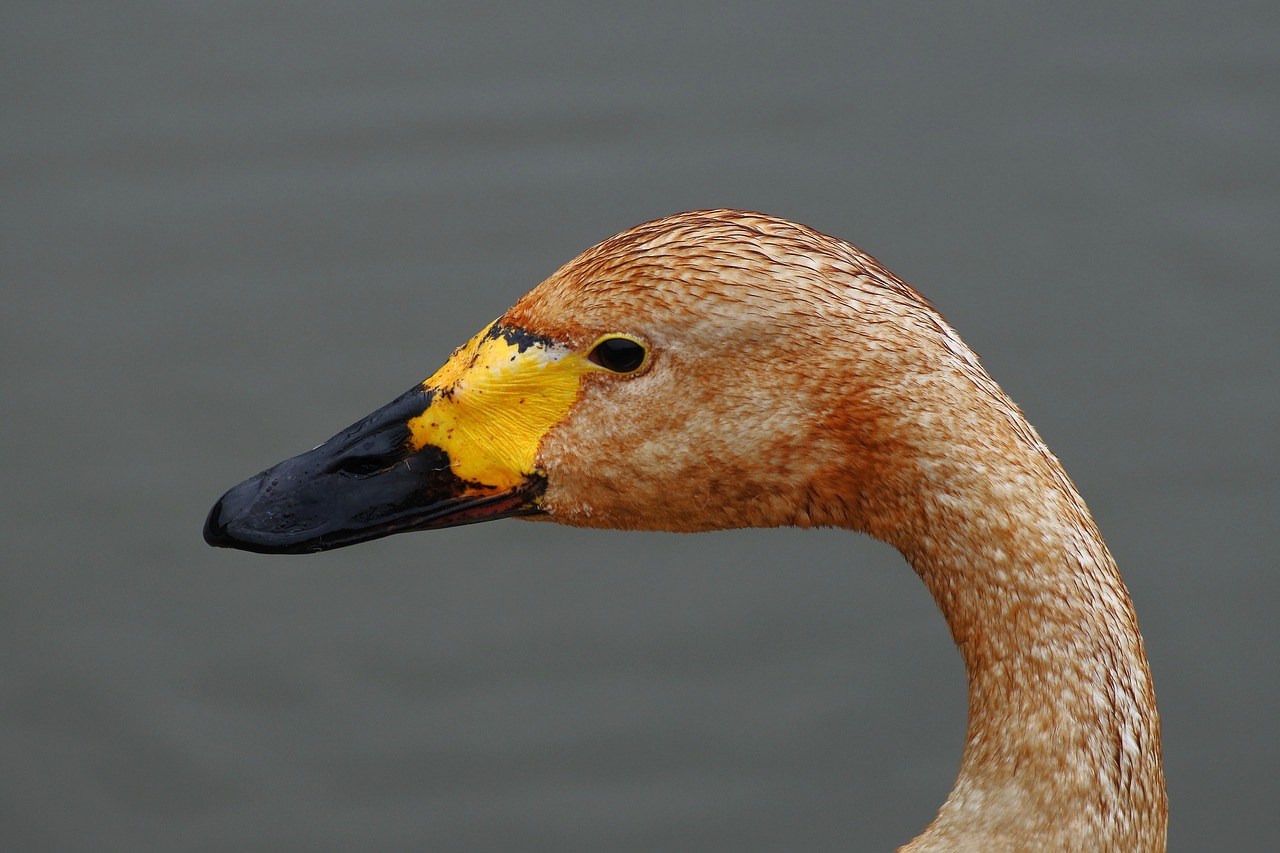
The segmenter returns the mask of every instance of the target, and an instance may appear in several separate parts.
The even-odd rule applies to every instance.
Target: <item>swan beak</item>
[[[453,469],[448,448],[428,444],[414,451],[409,443],[409,420],[430,408],[432,393],[415,389],[312,450],[287,460],[230,489],[211,509],[204,528],[204,539],[211,545],[264,553],[307,553],[338,548],[405,531],[446,527],[534,512],[546,481],[534,473],[515,482],[496,486],[463,479]]]
[[[232,488],[213,506],[203,533],[207,544],[262,553],[308,553],[339,548],[406,531],[442,528],[506,517],[537,514],[547,481],[534,462],[542,436],[565,415],[577,396],[581,376],[589,368],[584,359],[546,339],[495,322],[464,346],[431,378],[314,449],[283,462]]]

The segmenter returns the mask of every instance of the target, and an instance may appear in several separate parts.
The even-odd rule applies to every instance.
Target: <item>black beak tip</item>
[[[209,511],[203,527],[203,538],[209,546],[267,554],[305,554],[336,547],[325,538],[335,527],[330,516],[339,510],[330,509],[327,484],[321,481],[316,495],[306,493],[305,488],[316,484],[286,471],[280,474],[278,466],[236,485],[222,496]],[[287,485],[296,488],[295,481],[301,481],[305,489],[302,497],[272,494],[277,488]]]
[[[227,534],[225,525],[222,520],[223,499],[219,499],[214,505],[208,514],[203,529],[203,536],[206,543],[214,547],[233,547],[233,539]]]
[[[204,540],[209,546],[242,550],[260,550],[268,544],[258,541],[254,509],[264,476],[260,474],[230,489],[213,505],[206,518],[203,530]]]

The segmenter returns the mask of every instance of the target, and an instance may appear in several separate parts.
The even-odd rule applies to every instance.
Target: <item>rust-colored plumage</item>
[[[654,364],[640,377],[592,376],[570,414],[544,438],[538,459],[549,483],[542,507],[553,521],[581,526],[689,531],[749,526],[830,525],[863,531],[897,546],[937,600],[965,660],[970,688],[970,716],[964,759],[955,787],[936,820],[907,850],[1163,850],[1166,809],[1155,698],[1129,595],[1082,499],[1051,452],[948,325],[917,293],[849,244],[775,218],[732,210],[680,214],[630,230],[582,254],[521,300],[503,320],[582,347],[604,332],[627,332],[649,343]]]

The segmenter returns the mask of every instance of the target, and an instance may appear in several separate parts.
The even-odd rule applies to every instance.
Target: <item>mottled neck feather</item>
[[[1056,459],[1010,402],[956,340],[956,368],[912,389],[916,406],[947,414],[941,421],[902,410],[903,395],[894,395],[901,417],[917,419],[898,432],[913,435],[911,499],[880,507],[863,520],[869,533],[898,546],[921,577],[944,615],[965,662],[969,689],[969,718],[963,762],[951,794],[933,824],[905,850],[1165,850],[1166,803],[1155,698],[1134,610],[1116,567],[1084,503]],[[967,398],[964,406],[947,405],[958,393]]]

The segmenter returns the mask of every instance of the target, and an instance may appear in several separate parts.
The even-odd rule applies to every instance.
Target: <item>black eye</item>
[[[616,373],[630,373],[639,369],[645,363],[646,351],[644,346],[634,340],[623,337],[607,337],[597,343],[588,355],[588,360]]]

